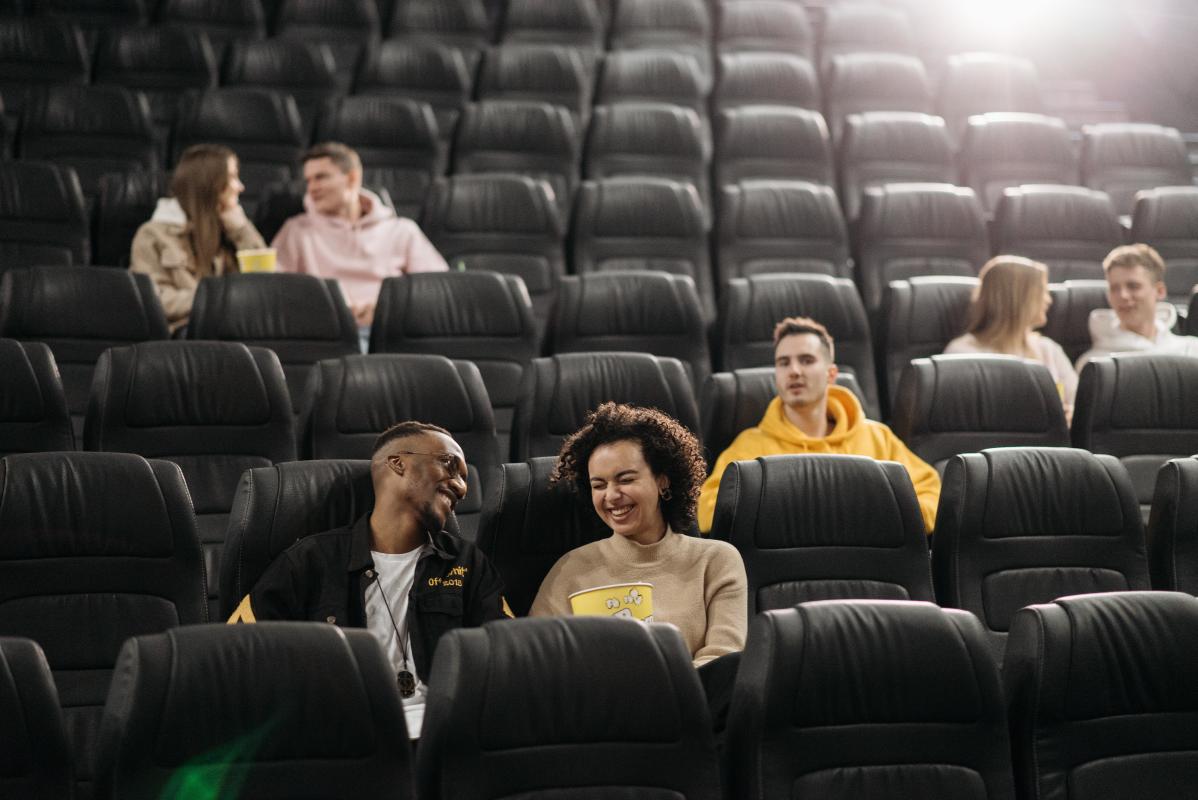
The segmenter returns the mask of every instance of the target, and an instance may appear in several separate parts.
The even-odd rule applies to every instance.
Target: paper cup
[[[573,593],[568,596],[574,615],[627,617],[647,622],[652,621],[653,611],[652,593],[654,585],[647,583],[633,583],[602,586]]]
[[[238,250],[236,254],[241,272],[245,273],[254,272],[272,272],[276,270],[276,250],[272,248],[250,249]]]

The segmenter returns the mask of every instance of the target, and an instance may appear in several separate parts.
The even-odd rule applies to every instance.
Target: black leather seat
[[[1003,680],[1009,704],[1011,739],[1016,787],[1022,797],[1066,796],[1080,800],[1115,797],[1137,800],[1174,795],[1180,786],[1191,786],[1198,775],[1198,700],[1188,667],[1198,658],[1198,602],[1191,596],[1156,591],[1065,598],[1018,611],[1013,622]]]
[[[5,113],[15,115],[21,112],[26,102],[36,96],[38,91],[57,84],[85,85],[89,79],[89,54],[82,34],[75,24],[60,19],[0,19],[0,91],[3,95]]]
[[[750,619],[758,612],[788,607],[811,600],[848,599],[933,600],[926,531],[910,478],[904,466],[863,456],[808,454],[764,457],[730,463],[721,477],[711,537],[732,543],[742,555],[748,577],[748,604]]]
[[[169,329],[149,276],[122,271],[84,267],[56,268],[10,270],[0,277],[0,335],[26,342],[42,342],[50,347],[61,376],[67,404],[77,435],[81,434],[95,364],[106,349],[133,343],[167,338]]]
[[[394,5],[386,38],[414,42],[426,43],[461,54],[472,73],[477,65],[481,51],[492,41],[492,32],[486,9],[482,0],[408,0]]]
[[[1170,457],[1198,454],[1198,412],[1190,400],[1198,390],[1198,361],[1187,356],[1145,353],[1108,356],[1090,360],[1081,372],[1071,433],[1074,446],[1117,457],[1128,471],[1138,499],[1145,514],[1152,499],[1158,471]]]
[[[503,578],[505,598],[514,614],[521,617],[527,614],[546,575],[561,556],[577,547],[609,537],[611,532],[594,512],[588,499],[581,500],[566,486],[550,487],[548,480],[557,458],[548,456],[528,459],[524,462],[503,464],[495,490],[485,498],[478,530],[478,545]]]
[[[292,96],[297,108],[304,137],[310,137],[317,120],[330,114],[342,90],[333,53],[326,45],[290,38],[275,38],[270,40],[236,43],[231,46],[223,62],[221,86],[259,88]]]
[[[588,129],[584,160],[584,177],[592,181],[609,178],[654,176],[693,184],[698,192],[706,214],[710,215],[710,183],[708,175],[711,158],[711,148],[698,114],[693,110],[667,104],[622,102],[613,105],[596,107]]]
[[[509,44],[551,44],[572,47],[586,52],[597,53],[605,49],[605,24],[593,0],[508,0],[504,17],[502,41]]]
[[[517,276],[481,271],[422,273],[384,280],[371,332],[371,353],[423,353],[473,361],[478,368],[490,400],[502,454],[506,457],[515,406],[526,368],[540,353],[539,338],[526,288]]]
[[[1164,278],[1171,301],[1184,303],[1188,300],[1193,286],[1198,283],[1198,187],[1161,187],[1138,192],[1133,212],[1130,241],[1150,244],[1167,261],[1168,268]]]
[[[0,161],[0,273],[7,268],[44,265],[63,266],[89,264],[91,255],[89,224],[80,183],[73,169],[48,162],[32,161]]]
[[[815,35],[804,5],[778,0],[743,0],[735,3],[725,3],[718,6],[717,30],[713,44],[717,53],[738,53],[755,51],[791,53],[811,60],[815,49]]]
[[[353,74],[363,50],[379,43],[381,32],[379,7],[374,0],[280,0],[274,16],[273,32],[278,38],[294,39],[328,46],[332,54],[337,74],[347,76]]]
[[[817,111],[795,108],[768,106],[752,106],[721,111],[716,121],[713,170],[715,185],[720,188],[749,179],[790,179],[830,185],[834,183],[831,145],[823,116]]]
[[[579,178],[580,138],[572,116],[566,108],[539,101],[489,100],[470,105],[463,111],[457,130],[453,153],[453,172],[460,174],[507,172],[523,173],[535,179],[549,181],[560,210],[564,211],[570,208]]]
[[[825,101],[828,123],[833,139],[838,141],[842,132],[844,119],[849,115],[870,111],[897,111],[923,113],[932,113],[933,107],[930,81],[922,61],[914,56],[897,53],[871,52],[855,52],[833,56],[827,66]]]
[[[852,371],[865,393],[867,416],[878,420],[878,395],[870,330],[865,311],[855,287],[849,279],[818,275],[774,273],[755,275],[730,281],[722,294],[718,336],[721,368],[727,370],[772,365],[774,349],[773,332],[777,323],[789,316],[807,316],[825,325],[835,341],[835,361],[840,368]]]
[[[979,113],[1013,111],[1018,112],[1041,113],[1043,105],[1036,66],[1027,59],[1003,53],[985,52],[966,52],[949,56],[942,74],[938,92],[937,108],[941,116],[945,118],[951,135],[958,138],[963,134],[969,117]]]
[[[182,468],[193,503],[208,575],[218,575],[224,534],[238,479],[244,470],[296,459],[294,425],[281,367],[272,351],[230,342],[194,342],[168,341],[109,349],[98,360],[84,434],[86,450],[134,453],[175,462]]]
[[[262,2],[258,0],[161,0],[158,6],[157,19],[162,24],[203,32],[209,40],[217,54],[221,55],[230,44],[239,41],[253,41],[262,39],[266,34],[266,16]]]
[[[668,103],[692,109],[704,116],[707,112],[707,92],[700,66],[694,57],[683,53],[655,50],[627,50],[608,53],[604,59],[594,100],[596,105],[607,105],[622,102],[645,102]]]
[[[995,112],[969,116],[959,157],[963,183],[973,188],[988,214],[993,213],[1005,189],[1025,184],[1076,184],[1079,178],[1077,162],[1069,132],[1063,120],[1038,114],[1015,112]]]
[[[1053,301],[1047,313],[1047,322],[1040,332],[1060,345],[1071,360],[1075,360],[1092,346],[1088,323],[1091,311],[1100,308],[1107,308],[1109,304],[1106,281],[1096,280],[1068,280],[1058,284],[1049,284],[1049,290]]]
[[[1193,595],[1198,594],[1198,458],[1173,458],[1163,465],[1157,475],[1147,533],[1149,564],[1153,588],[1160,590],[1177,590]]]
[[[710,86],[712,70],[710,51],[712,29],[709,7],[704,0],[657,0],[653,2],[630,1],[616,6],[610,25],[609,51],[657,49],[684,53],[695,57],[705,81],[705,86]]]
[[[370,459],[375,438],[390,425],[406,420],[417,420],[445,427],[462,448],[466,458],[468,494],[457,506],[456,513],[462,534],[472,541],[475,537],[477,515],[502,460],[492,412],[485,385],[477,367],[469,361],[450,361],[442,356],[423,354],[381,354],[348,356],[319,362],[310,376],[307,393],[311,403],[302,420],[305,457],[317,459]]]
[[[359,352],[357,328],[335,280],[291,273],[257,274],[250,273],[202,279],[197,289],[187,330],[187,338],[193,340],[216,340],[269,348],[275,352],[281,362],[294,408],[298,411],[302,404],[305,383],[314,364],[320,360]]]
[[[530,297],[539,327],[542,331],[556,297],[560,278],[565,272],[565,225],[549,182],[524,175],[481,174],[477,175],[457,175],[436,181],[426,201],[423,230],[454,269],[479,270],[507,273],[521,278]]]
[[[574,217],[572,262],[576,274],[600,271],[659,270],[689,276],[693,279],[707,320],[715,318],[715,303],[706,230],[700,196],[693,185],[660,178],[634,178],[628,177],[585,182],[580,189]]]
[[[1081,157],[1081,178],[1084,185],[1108,193],[1118,215],[1131,215],[1137,191],[1163,186],[1192,186],[1192,172],[1187,153],[1187,146],[1177,128],[1144,123],[1108,123],[1089,126],[1084,129]]]
[[[434,110],[439,138],[447,142],[452,140],[462,108],[469,102],[473,85],[472,66],[459,51],[451,47],[442,47],[430,42],[390,40],[366,55],[357,74],[354,89],[355,95],[393,99],[404,99],[428,103]],[[416,4],[402,2],[401,7],[405,8]]]
[[[976,452],[989,447],[1020,446],[1068,447],[1070,439],[1059,392],[1046,366],[1012,356],[938,355],[912,360],[903,373],[892,409],[892,429],[914,453],[943,473],[947,460],[956,454]]]
[[[723,187],[719,196],[716,232],[718,281],[722,288],[730,279],[771,272],[796,272],[822,274],[845,278],[851,277],[848,234],[835,193],[831,187],[798,181],[753,180]]]
[[[817,110],[821,107],[820,85],[813,63],[796,55],[781,53],[749,52],[724,54],[719,57],[716,83],[711,96],[712,113],[716,114],[725,109],[756,105],[778,105]]]
[[[562,46],[509,44],[505,43],[487,51],[483,58],[475,89],[478,100],[515,100],[548,102],[569,109],[577,121],[585,121],[590,115],[592,87],[594,82],[593,68],[578,49]]]
[[[941,800],[1014,800],[1006,718],[999,676],[989,656],[981,627],[971,615],[915,602],[831,601],[806,604],[758,616],[753,622],[737,680],[728,726],[732,797],[920,797]]]
[[[910,54],[915,51],[915,35],[907,15],[903,9],[877,4],[855,3],[827,5],[820,35],[820,69],[826,73],[834,57],[842,54],[859,53]]]
[[[699,416],[691,384],[682,363],[676,360],[639,353],[570,353],[535,359],[526,373],[514,417],[512,435],[512,459],[518,461],[533,457],[556,455],[564,438],[582,426],[587,412],[608,401],[653,407],[673,417],[694,433],[698,431]]]
[[[1040,185],[1026,185],[1005,190],[996,210],[994,235],[996,252],[1028,257],[1047,264],[1051,283],[1071,279],[1103,279],[1101,263],[1110,250],[1122,243],[1122,230],[1110,198],[1104,193],[1084,187]]]
[[[881,184],[903,182],[955,184],[957,173],[951,143],[943,120],[937,117],[911,112],[867,112],[846,117],[839,152],[841,201],[847,218],[852,222],[861,214],[863,195],[866,189]]]
[[[873,316],[880,310],[883,294],[890,281],[925,276],[975,276],[990,254],[984,211],[972,189],[944,184],[901,183],[872,186],[864,191],[857,234],[857,273],[867,311]]]
[[[18,150],[22,159],[40,159],[73,169],[86,196],[94,197],[98,192],[101,177],[107,173],[153,171],[161,165],[162,155],[157,148],[148,104],[144,96],[113,86],[75,86],[65,85],[50,88],[39,94],[27,107],[23,116]]]
[[[316,141],[339,141],[355,149],[364,163],[363,178],[365,185],[386,188],[398,216],[418,219],[433,180],[445,173],[448,158],[446,144],[439,139],[435,115],[429,103],[409,99],[355,96],[346,98],[317,126]]]
[[[146,25],[154,8],[147,0],[63,0],[39,0],[32,8],[32,12],[43,18],[62,20],[78,26],[83,32],[89,48],[93,45],[96,35],[105,30]]]
[[[237,153],[240,164],[240,175],[247,188],[241,202],[251,214],[259,193],[270,183],[289,180],[299,169],[300,158],[310,139],[303,127],[297,104],[290,95],[264,89],[239,87],[214,89],[184,100],[180,105],[179,117],[173,136],[173,162],[190,144],[213,143],[226,145]]]
[[[590,800],[619,797],[661,797],[714,800],[721,797],[711,722],[703,692],[679,632],[666,625],[633,625],[621,620],[565,617],[514,620],[446,633],[437,649],[432,672],[444,678],[430,694],[417,759],[417,786],[422,800],[459,800],[544,795]]]
[[[702,386],[699,398],[701,421],[701,439],[706,450],[708,467],[712,467],[719,456],[743,430],[758,425],[770,403],[777,394],[774,367],[768,366],[713,373]],[[863,392],[853,372],[845,371],[838,374],[835,384],[851,391],[864,407],[866,401]]]
[[[151,172],[139,171],[103,175],[99,182],[96,203],[96,220],[93,244],[94,261],[97,265],[128,266],[131,254],[131,244],[138,228],[151,218],[158,199],[167,195],[167,180],[164,171],[156,170]]]
[[[0,427],[0,456],[16,453],[75,450],[75,437],[59,373],[52,354],[45,344],[34,342],[23,343],[10,339],[0,339]]]
[[[1067,448],[1014,447],[954,456],[946,467],[940,497],[932,562],[937,598],[941,605],[972,611],[982,620],[995,656],[1001,660],[1012,618],[1019,608],[1071,594],[1149,589],[1143,524],[1133,487],[1125,469],[1113,457]]]
[[[70,800],[73,796],[73,766],[56,688],[43,652],[35,642],[24,638],[0,637],[0,717],[0,728],[10,759],[0,780],[0,790],[5,796],[35,798],[42,800]]]
[[[701,306],[693,280],[686,276],[654,271],[637,272],[603,272],[564,277],[553,317],[551,347],[553,353],[609,351],[632,351],[676,358],[686,364],[696,391],[712,370]]]
[[[883,297],[881,329],[886,333],[879,353],[884,359],[885,394],[888,408],[893,405],[901,375],[911,360],[941,354],[951,340],[964,332],[966,315],[978,282],[976,278],[950,277],[913,277],[907,280],[889,282]]]
[[[121,649],[100,743],[104,759],[97,781],[103,796],[153,800],[174,787],[213,772],[202,760],[234,743],[250,740],[253,746],[237,752],[233,776],[239,793],[259,796],[302,795],[344,799],[368,796],[398,800],[413,799],[407,730],[393,672],[376,638],[366,630],[345,630],[329,624],[279,623],[193,627],[133,638]]]
[[[216,87],[218,79],[218,63],[214,49],[203,32],[179,27],[164,25],[110,32],[102,39],[96,55],[94,82],[98,84],[118,84],[129,89],[143,92],[149,101],[152,118],[164,143],[176,119],[180,96],[191,90],[202,91]]]
[[[4,530],[5,546],[0,562],[0,636],[21,636],[35,640],[43,650],[54,677],[75,765],[75,798],[93,798],[97,733],[119,649],[125,638],[208,621],[204,570],[189,493],[177,465],[121,453],[45,453],[9,456],[0,460],[0,529]]]

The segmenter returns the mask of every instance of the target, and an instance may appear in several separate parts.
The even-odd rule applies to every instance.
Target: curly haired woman
[[[686,535],[694,526],[699,491],[707,472],[697,439],[681,424],[658,410],[608,402],[589,414],[585,425],[565,440],[550,481],[555,484],[569,484],[583,497],[588,491],[596,513],[612,530],[612,537],[569,551],[550,569],[529,612],[532,616],[571,615],[570,595],[599,587],[637,583],[651,584],[652,621],[672,623],[680,629],[696,667],[744,648],[747,624],[747,581],[743,563],[737,550],[727,543]]]

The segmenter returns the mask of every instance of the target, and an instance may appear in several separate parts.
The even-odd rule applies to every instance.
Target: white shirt
[[[377,579],[370,583],[365,592],[365,604],[367,628],[380,642],[398,681],[398,674],[404,667],[404,656],[396,632],[396,626],[404,636],[407,655],[407,670],[415,676],[416,672],[407,620],[409,596],[414,580],[417,563],[424,546],[407,553],[391,554],[371,551]],[[415,739],[420,737],[428,687],[417,677],[414,696],[402,700],[409,737]],[[384,602],[384,596],[391,605],[390,616]]]

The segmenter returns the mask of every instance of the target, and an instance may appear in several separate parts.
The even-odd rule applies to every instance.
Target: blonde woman
[[[265,242],[246,215],[238,199],[245,188],[239,177],[239,164],[236,154],[227,147],[211,144],[199,144],[185,149],[176,165],[171,182],[169,198],[160,198],[151,220],[141,226],[133,239],[130,270],[148,274],[153,280],[172,332],[187,324],[199,278],[238,271],[236,250],[265,247]]]
[[[1013,355],[1039,362],[1047,367],[1060,392],[1067,417],[1071,416],[1078,380],[1070,360],[1056,341],[1035,332],[1047,322],[1047,311],[1052,301],[1048,290],[1047,269],[1044,264],[1021,257],[1004,255],[995,257],[985,264],[979,273],[980,285],[973,298],[966,320],[966,333],[951,341],[945,349],[946,354],[990,353]]]

